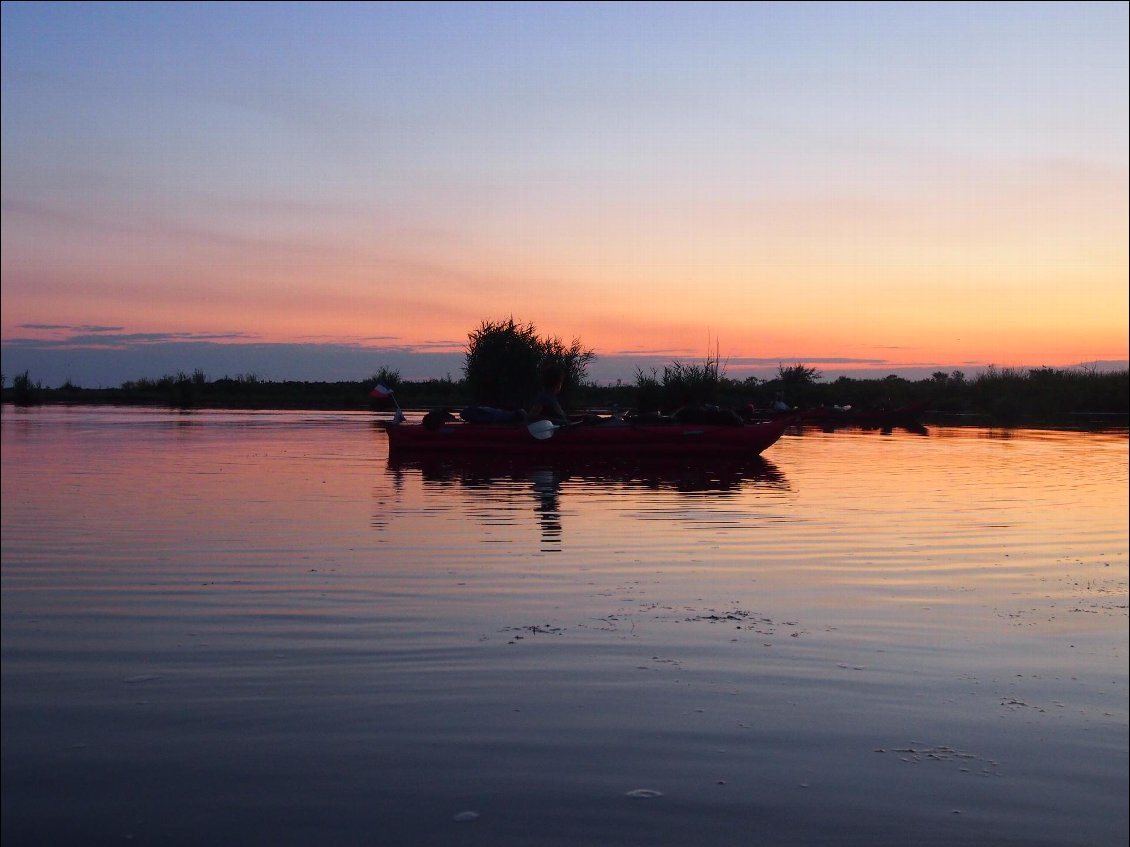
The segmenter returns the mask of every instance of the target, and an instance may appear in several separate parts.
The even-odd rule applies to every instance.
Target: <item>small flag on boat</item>
[[[370,392],[371,396],[379,400],[383,400],[388,399],[393,396],[393,390],[381,384],[377,384]]]

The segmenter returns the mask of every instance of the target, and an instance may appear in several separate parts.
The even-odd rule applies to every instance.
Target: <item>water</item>
[[[491,461],[389,461],[385,436],[368,415],[4,407],[3,420],[3,843],[514,844],[1124,844],[1127,837],[1127,435],[973,429],[788,434],[758,462],[544,467]]]

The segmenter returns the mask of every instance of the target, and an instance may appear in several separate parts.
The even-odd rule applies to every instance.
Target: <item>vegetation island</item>
[[[596,355],[576,339],[567,345],[560,338],[541,336],[534,325],[510,319],[484,322],[468,335],[462,379],[403,380],[398,371],[382,367],[363,380],[330,382],[269,381],[249,373],[212,379],[200,370],[126,382],[117,388],[82,388],[68,382],[54,389],[35,382],[28,372],[2,378],[2,402],[20,405],[51,404],[139,405],[189,409],[392,411],[394,402],[404,409],[457,411],[472,404],[506,409],[523,409],[537,392],[540,369],[553,363],[567,375],[561,401],[566,408],[581,410],[634,410],[666,413],[688,406],[767,410],[780,399],[796,410],[845,409],[868,411],[911,409],[948,421],[1016,425],[1036,422],[1078,426],[1125,426],[1130,406],[1130,371],[1101,372],[1095,369],[1043,367],[1024,369],[990,367],[970,379],[962,371],[938,372],[926,379],[910,380],[894,375],[871,379],[842,377],[826,383],[818,370],[801,363],[779,365],[775,378],[727,378],[724,361],[715,353],[696,363],[676,361],[648,372],[638,369],[634,382],[601,386],[589,380],[586,371]],[[377,385],[392,391],[395,400],[373,396]]]

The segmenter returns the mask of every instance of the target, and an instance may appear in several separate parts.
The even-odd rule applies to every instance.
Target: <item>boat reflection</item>
[[[681,459],[620,459],[582,460],[570,458],[476,456],[469,457],[418,454],[389,456],[388,471],[397,489],[416,474],[425,487],[456,487],[483,500],[525,498],[531,497],[541,531],[542,550],[560,550],[563,529],[561,500],[568,496],[619,491],[665,491],[690,496],[734,498],[750,490],[788,491],[789,485],[785,476],[774,464],[758,456],[740,459],[712,456]]]
[[[560,485],[565,482],[590,483],[603,487],[677,491],[689,493],[735,493],[745,486],[788,489],[787,479],[775,465],[762,457],[732,458],[724,456],[700,456],[685,458],[602,458],[598,460],[585,460],[572,457],[501,457],[492,455],[463,457],[441,455],[410,454],[389,456],[388,467],[391,473],[418,472],[425,482],[458,484],[468,488],[489,488],[492,484],[525,480]]]

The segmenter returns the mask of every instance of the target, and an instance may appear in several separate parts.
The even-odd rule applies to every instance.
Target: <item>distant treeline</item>
[[[636,382],[617,385],[575,384],[567,387],[563,400],[572,409],[648,409],[664,411],[687,404],[766,408],[777,399],[800,409],[849,405],[858,410],[891,409],[925,403],[929,413],[972,416],[1005,423],[1036,419],[1055,421],[1090,415],[1126,415],[1130,410],[1130,371],[1100,372],[1095,370],[1050,368],[1018,369],[992,367],[969,379],[960,371],[936,373],[929,379],[909,380],[894,375],[876,379],[839,378],[826,383],[817,370],[803,365],[781,366],[775,379],[727,379],[716,358],[701,365],[674,364],[660,372],[638,372]],[[403,409],[461,408],[476,401],[466,379],[402,380],[398,373],[384,368],[365,380],[333,382],[272,382],[248,374],[211,380],[201,371],[126,382],[118,388],[87,389],[68,383],[56,388],[42,387],[26,372],[3,382],[3,402],[27,405],[41,403],[139,405],[203,409],[243,409],[392,411],[393,400],[376,400],[369,394],[377,383],[393,389],[396,400]]]

